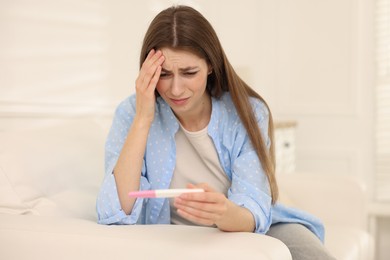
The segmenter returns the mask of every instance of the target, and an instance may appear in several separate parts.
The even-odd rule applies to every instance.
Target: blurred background
[[[186,1],[152,0],[137,1],[115,0],[0,0],[0,133],[34,125],[36,117],[56,118],[90,115],[106,118],[109,122],[116,106],[122,99],[134,92],[134,83],[139,69],[139,53],[144,34],[152,18],[162,9],[178,3],[192,6],[201,11],[214,27],[231,62],[239,74],[268,101],[276,122],[293,127],[294,149],[293,164],[285,174],[297,172],[308,172],[312,174],[335,174],[353,176],[365,182],[368,192],[370,226],[374,231],[377,243],[377,259],[390,259],[390,220],[390,1],[386,0],[227,0],[223,1],[211,0]]]

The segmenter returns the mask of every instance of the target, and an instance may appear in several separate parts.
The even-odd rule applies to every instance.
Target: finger
[[[221,200],[220,195],[219,193],[207,192],[204,192],[200,193],[184,193],[180,195],[180,196],[176,198],[181,200],[186,202],[187,203],[190,201],[198,202],[203,203],[216,203]]]
[[[156,74],[157,69],[161,66],[165,59],[164,55],[163,57],[161,51],[159,51],[152,57],[151,61],[153,61],[152,63],[144,64],[142,70],[141,68],[140,76],[142,80],[142,86],[144,86],[146,88],[150,86],[150,82]],[[161,70],[160,73],[159,72],[158,77],[160,76]]]
[[[195,209],[204,212],[220,214],[224,212],[226,209],[226,204],[221,201],[222,202],[216,203],[211,203],[202,201],[202,202],[190,200],[184,200],[180,198],[176,198],[174,202],[174,206],[179,209]]]
[[[154,51],[156,50],[152,49],[149,53],[147,57],[144,61],[141,67],[141,71],[144,72],[151,66],[157,61],[158,61],[161,56],[163,56],[161,50]]]
[[[142,68],[145,64],[149,64],[147,63],[152,59],[153,55],[157,54],[156,53],[156,50],[155,49],[151,49],[142,63],[141,68],[142,70]]]
[[[151,80],[148,87],[147,86],[148,91],[153,92],[155,91],[157,84],[158,81],[160,77],[162,68],[161,66],[158,66],[156,71]]]
[[[193,189],[194,188],[199,188],[205,190],[207,192],[214,192],[216,191],[212,188],[206,183],[200,183],[195,185],[190,183],[188,183],[187,186],[187,188]]]
[[[153,56],[154,54],[155,56],[156,52],[154,49],[151,49],[148,54],[144,61],[143,62],[141,66],[140,73],[138,74],[143,77],[144,72],[146,65],[147,67],[149,63]]]
[[[156,53],[155,49],[151,49],[148,54],[147,57],[146,57],[144,62],[148,60]]]
[[[206,202],[217,202],[225,198],[225,197],[226,196],[221,193],[217,192],[206,183],[202,183],[194,185],[190,183],[186,185],[187,188],[192,189],[197,188],[202,189],[206,192],[200,193],[185,193],[181,195],[180,194],[180,198],[187,200],[201,201]]]
[[[188,211],[180,209],[178,209],[177,212],[180,216],[194,223],[195,223],[207,226],[211,226],[215,224],[215,222],[211,214],[199,213],[193,210]]]
[[[191,183],[189,183],[185,186],[190,189],[199,188],[197,186]]]

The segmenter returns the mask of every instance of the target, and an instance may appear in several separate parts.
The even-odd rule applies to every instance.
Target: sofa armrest
[[[215,228],[179,225],[99,225],[92,221],[73,218],[50,217],[29,215],[16,215],[0,214],[0,243],[3,247],[0,251],[0,259],[108,259],[219,259],[245,259],[268,260],[292,260],[288,249],[281,241],[265,235],[243,232],[223,232]]]
[[[365,185],[357,179],[349,176],[331,175],[325,175],[302,173],[296,173],[294,174],[281,174],[277,176],[279,187],[282,197],[286,197],[290,205],[306,211],[320,218],[324,223],[329,224],[343,225],[351,227],[355,227],[360,229],[367,230],[367,194]]]

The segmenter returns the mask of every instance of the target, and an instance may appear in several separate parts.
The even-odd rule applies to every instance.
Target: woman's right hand
[[[150,125],[154,119],[155,107],[155,89],[161,73],[162,65],[165,59],[160,50],[155,51],[153,48],[149,53],[141,67],[139,74],[136,80],[136,115],[135,120],[144,124]]]

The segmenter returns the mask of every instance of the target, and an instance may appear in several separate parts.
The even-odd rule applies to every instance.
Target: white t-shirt
[[[207,132],[207,127],[197,132],[189,132],[181,126],[175,137],[176,145],[176,164],[171,183],[170,188],[185,188],[188,183],[197,184],[202,183],[206,183],[215,190],[226,195],[228,190],[231,185],[231,182],[221,167],[217,153],[212,140]],[[194,225],[194,224],[184,219],[177,214],[176,209],[173,205],[173,198],[171,201],[171,223],[176,224]]]

